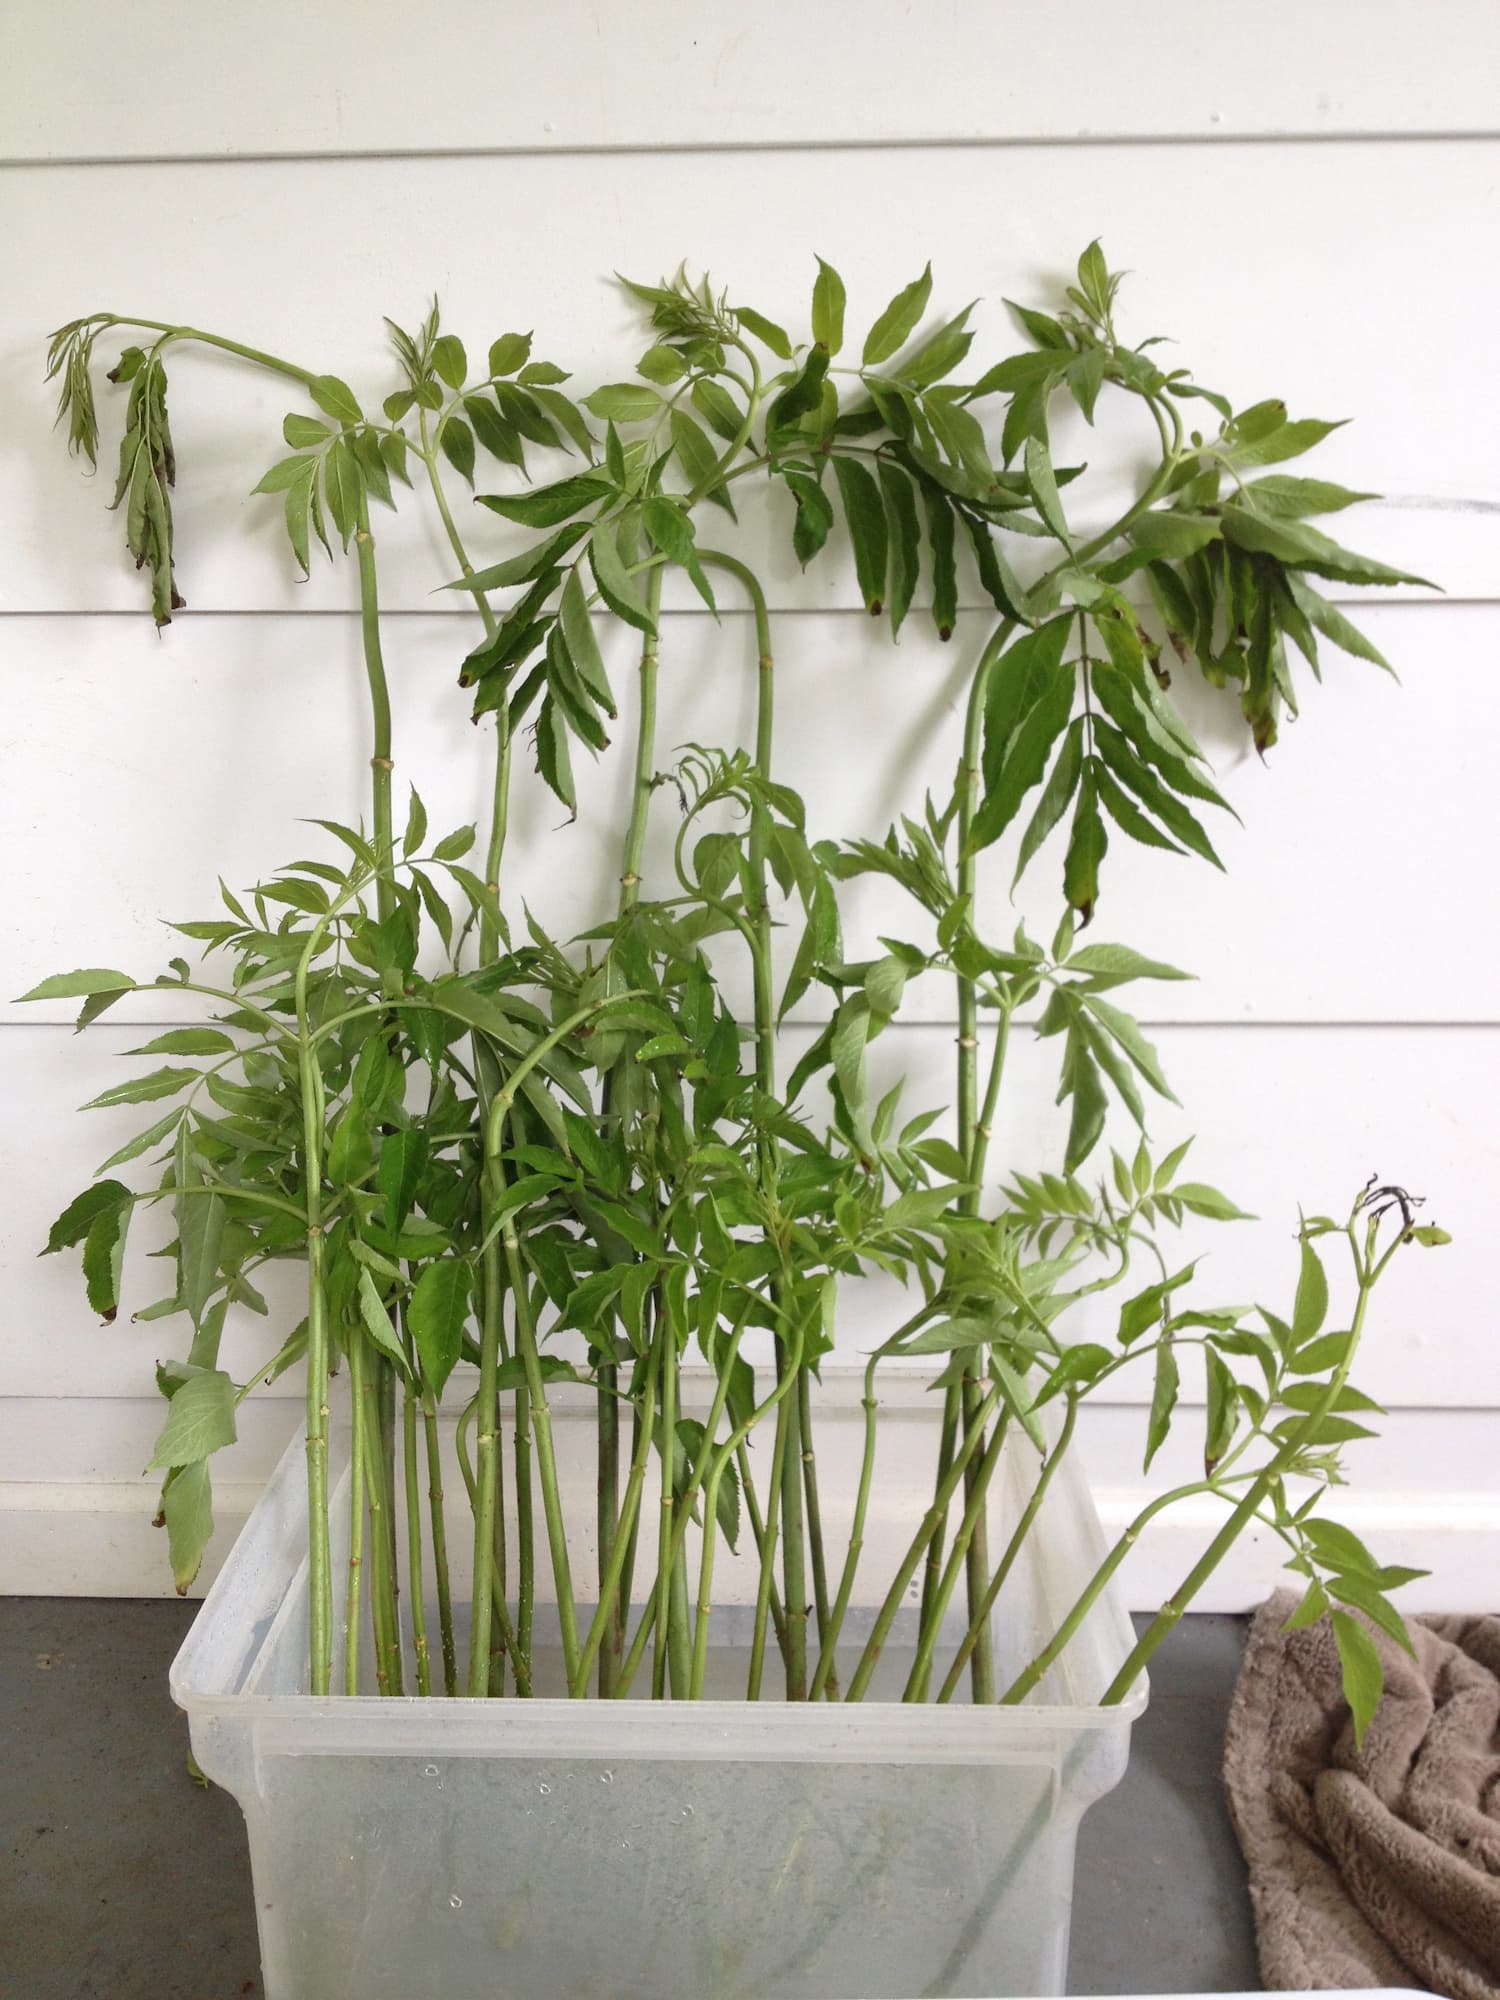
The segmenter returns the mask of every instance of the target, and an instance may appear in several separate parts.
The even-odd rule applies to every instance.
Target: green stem
[[[760,1697],[769,1609],[780,1526],[780,1512],[785,1483],[786,1432],[782,1418],[786,1405],[784,1399],[779,1408],[772,1454],[769,1497],[767,1504],[747,1684],[746,1700],[755,1701]],[[792,1607],[784,1604],[781,1643],[786,1661],[791,1659]],[[783,1378],[781,1386],[784,1392],[787,1384]]]
[[[865,1371],[863,1396],[864,1430],[862,1461],[849,1543],[833,1612],[825,1621],[820,1614],[820,1650],[810,1691],[811,1700],[821,1699],[826,1691],[831,1699],[838,1699],[835,1671],[836,1647],[847,1612],[862,1548],[874,1468],[877,1437],[878,1402],[875,1395],[875,1372],[881,1357],[877,1354],[870,1359]]]
[[[956,1489],[983,1437],[984,1428],[999,1399],[999,1388],[992,1388],[983,1398],[965,1432],[964,1439],[947,1474],[936,1490],[934,1499],[912,1541],[883,1602],[852,1679],[845,1700],[854,1701],[861,1699],[875,1670],[886,1639],[928,1543],[943,1521]]]
[[[97,315],[102,325],[125,325],[162,333],[176,340],[186,340],[222,351],[309,386],[319,379],[318,374],[264,351],[191,326],[180,326],[135,316],[106,313]]]
[[[938,1704],[950,1702],[982,1629],[988,1628],[996,1601],[1017,1559],[1044,1500],[1054,1472],[1070,1445],[1076,1419],[1080,1395],[1075,1391],[1068,1394],[1066,1413],[1057,1440],[1043,1462],[1036,1484],[998,1566],[989,1583],[937,1696]]]
[[[630,814],[623,851],[617,911],[621,919],[638,903],[654,771],[659,661],[658,629],[664,571],[658,566],[646,575],[646,604],[651,630],[644,636],[639,665],[639,704]],[[619,1373],[613,1354],[601,1351],[597,1365],[597,1468],[596,1535],[601,1604],[618,1534],[620,1426]],[[612,1595],[611,1619],[598,1652],[598,1693],[604,1699],[613,1693],[624,1651],[625,1610],[629,1595],[628,1581]],[[608,1117],[614,1100],[613,1079],[605,1079],[604,1110]],[[633,1558],[633,1541],[627,1553]]]
[[[956,784],[958,853],[956,887],[959,903],[967,908],[972,922],[977,882],[976,857],[972,850],[973,824],[979,801],[984,713],[990,679],[1014,628],[1014,620],[1002,620],[986,644],[971,684],[966,709],[962,757]],[[960,973],[957,977],[959,1030],[957,1062],[958,1148],[965,1161],[975,1161],[981,1123],[978,1101],[978,994],[975,980]],[[980,1515],[967,1549],[967,1590],[971,1625],[989,1573],[987,1523]],[[975,1703],[994,1699],[993,1655],[987,1623],[979,1631],[972,1657],[972,1686]],[[964,1424],[971,1424],[983,1393],[982,1387],[966,1371],[959,1395]],[[979,1213],[979,1189],[975,1185],[959,1200],[960,1211],[971,1216]],[[932,1592],[924,1589],[924,1637],[930,1623]],[[966,1503],[972,1504],[978,1461],[966,1481]],[[981,1374],[985,1365],[985,1350],[977,1350],[973,1360]],[[998,1091],[998,1067],[991,1070]],[[1006,1014],[1001,1033],[1009,1026]]]
[[[601,1578],[600,1599],[579,1657],[578,1671],[569,1691],[576,1697],[587,1693],[587,1679],[606,1636],[618,1624],[622,1586],[640,1508],[653,1440],[660,1349],[653,1341],[637,1414],[644,1419],[637,1424],[630,1469],[607,1564]]]
[[[1238,1502],[1217,1535],[1143,1633],[1101,1698],[1105,1706],[1119,1703],[1270,1493],[1271,1489],[1307,1447],[1319,1424],[1334,1408],[1350,1372],[1362,1336],[1369,1300],[1384,1264],[1372,1263],[1376,1223],[1368,1224],[1365,1259],[1358,1260],[1359,1284],[1348,1349],[1317,1403],[1279,1447]]]
[[[384,1558],[388,1539],[378,1381],[365,1350],[365,1337],[361,1329],[350,1324],[345,1338],[349,1357],[351,1397],[363,1405],[362,1451],[369,1510],[368,1547],[371,1560],[370,1605],[375,1648],[377,1689],[382,1694],[399,1693],[399,1637],[395,1632],[389,1571]]]
[[[444,1693],[451,1697],[457,1694],[457,1666],[440,1450],[435,1400],[430,1392],[424,1389],[421,1400],[428,1476],[428,1500],[444,1679]]]
[[[742,1496],[749,1521],[758,1560],[765,1561],[766,1525],[753,1480],[748,1447],[743,1441],[736,1445],[735,1462],[740,1478]],[[769,1610],[772,1627],[779,1646],[784,1647],[786,1640],[785,1619],[779,1591],[772,1574],[769,1595]]]
[[[364,1459],[365,1404],[358,1364],[352,1344],[350,1355],[352,1434],[349,1485],[350,1490],[349,1569],[346,1595],[344,1637],[346,1695],[353,1696],[359,1693],[360,1620],[366,1498]]]
[[[477,1398],[478,1418],[476,1492],[474,1498],[474,1577],[467,1692],[471,1698],[488,1692],[494,1601],[494,1550],[499,1478],[499,1405],[497,1381],[503,1338],[503,1312],[496,1246],[492,1242],[485,1251],[480,1351],[480,1379]],[[518,1439],[517,1460],[519,1479],[520,1451]],[[486,1163],[486,1180],[492,1178]]]
[[[501,1557],[493,1545],[489,1553],[490,1586],[494,1624],[498,1631],[500,1648],[510,1657],[514,1668],[518,1695],[529,1698],[532,1694],[530,1676],[529,1649],[523,1654],[518,1645],[517,1636],[510,1624],[505,1599],[505,1588]],[[472,1511],[477,1507],[478,1490],[476,1478],[468,1457],[465,1441],[465,1427],[473,1418],[478,1406],[477,1394],[462,1413],[455,1431],[455,1449]]]
[[[798,1375],[799,1424],[801,1429],[803,1486],[809,1550],[811,1558],[817,1646],[820,1658],[825,1635],[830,1628],[831,1613],[812,1420],[811,1381],[809,1372],[804,1369]],[[837,1676],[830,1675],[827,1687],[828,1698],[839,1699]]]
[[[382,1475],[384,1537],[381,1552],[390,1613],[391,1639],[391,1670],[393,1691],[402,1694],[404,1671],[400,1611],[400,1582],[396,1496],[395,1372],[393,1363],[383,1355],[375,1356],[375,1385],[380,1427],[379,1434]]]
[[[328,1502],[329,1380],[329,1334],[325,1280],[325,1241],[321,1222],[322,1146],[325,1113],[321,1072],[308,1036],[307,979],[310,944],[299,963],[296,980],[299,1074],[303,1121],[302,1159],[308,1251],[308,1339],[306,1369],[306,1447],[308,1482],[310,1687],[313,1695],[328,1695],[331,1676],[332,1595]]]
[[[403,1389],[403,1444],[408,1566],[408,1586],[414,1641],[414,1649],[419,1695],[430,1695],[432,1691],[424,1590],[416,1395],[409,1382]]]
[[[1036,1686],[1066,1648],[1150,1521],[1159,1513],[1180,1500],[1215,1490],[1212,1480],[1188,1483],[1156,1497],[1138,1512],[1106,1556],[1098,1570],[1045,1647],[998,1699],[1004,1705],[1019,1705]]]
[[[579,1640],[563,1509],[557,1475],[549,1407],[542,1375],[524,1270],[512,1212],[504,1219],[502,1238],[515,1315],[517,1348],[525,1371],[531,1407],[535,1453],[558,1608],[565,1673],[570,1686],[575,1676],[579,1654]]]
[[[966,1505],[952,1549],[934,1598],[929,1621],[920,1634],[918,1648],[902,1699],[909,1702],[922,1701],[926,1696],[933,1657],[945,1614],[957,1582],[960,1565],[965,1567],[971,1592],[974,1586],[969,1555],[973,1539],[984,1517],[989,1487],[1000,1459],[1007,1430],[1007,1417],[1004,1413],[996,1423],[981,1457],[975,1463],[974,1476],[967,1483]]]
[[[665,1691],[671,1628],[671,1588],[674,1569],[674,1499],[676,1454],[679,1448],[676,1431],[677,1409],[678,1355],[675,1330],[666,1311],[658,1310],[657,1339],[661,1352],[661,1439],[655,1632],[652,1669],[652,1695],[661,1700]]]
[[[784,1651],[787,1700],[807,1699],[807,1529],[811,1530],[820,1640],[829,1612],[815,1467],[810,1445],[810,1395],[804,1379],[778,1411],[778,1443],[781,1449],[782,1580],[785,1611]],[[772,968],[772,922],[769,900],[770,821],[764,806],[757,802],[752,811],[749,851],[749,904],[755,943],[752,955],[757,1086],[768,1098],[776,1095],[775,1031],[776,1016]],[[759,776],[768,783],[772,777],[774,737],[774,661],[768,605],[758,580],[744,564],[717,551],[704,551],[701,558],[733,575],[751,598],[758,652],[755,763]],[[774,1209],[779,1172],[775,1140],[766,1132],[758,1146],[762,1194]],[[778,1366],[785,1367],[785,1348],[778,1348]]]

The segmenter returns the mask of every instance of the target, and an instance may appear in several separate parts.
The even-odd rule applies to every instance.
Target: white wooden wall
[[[982,291],[981,325],[1000,334],[1002,294],[1043,300],[1093,235],[1130,271],[1127,324],[1171,333],[1199,378],[1243,401],[1280,393],[1301,413],[1357,418],[1319,452],[1317,471],[1390,498],[1347,519],[1349,541],[1438,578],[1446,598],[1407,590],[1358,611],[1404,683],[1338,659],[1265,769],[1205,692],[1192,708],[1246,824],[1224,837],[1228,876],[1135,851],[1112,855],[1099,929],[1198,970],[1146,1010],[1186,1110],[1156,1119],[1158,1144],[1201,1131],[1195,1166],[1263,1220],[1197,1232],[1225,1297],[1288,1297],[1296,1207],[1339,1208],[1374,1168],[1425,1192],[1454,1247],[1407,1260],[1382,1291],[1363,1384],[1391,1408],[1381,1442],[1359,1448],[1344,1516],[1393,1555],[1435,1571],[1410,1603],[1490,1608],[1500,1591],[1500,1319],[1491,1261],[1500,1196],[1500,953],[1494,940],[1493,763],[1500,746],[1500,410],[1491,385],[1500,211],[1500,9],[1469,0],[1274,0],[1236,11],[1185,0],[1086,0],[1065,31],[1013,0],[808,4],[438,5],[12,0],[0,20],[0,525],[0,992],[79,963],[153,970],[169,951],[158,919],[209,913],[218,873],[243,883],[306,847],[299,816],[358,813],[367,773],[348,568],[294,582],[273,502],[243,497],[277,450],[283,391],[201,356],[173,373],[184,615],[157,640],[99,479],[85,482],[53,436],[39,359],[50,328],[97,307],[197,322],[384,389],[381,313],[413,321],[433,291],[471,347],[526,326],[588,386],[642,345],[608,273],[655,277],[687,256],[766,311],[801,322],[816,249],[839,264],[863,324],[929,256],[951,307]],[[126,1594],[168,1587],[141,1474],[160,1415],[151,1366],[169,1328],[93,1325],[71,1262],[34,1257],[55,1212],[131,1125],[67,1112],[119,1074],[116,1056],[174,1010],[133,1000],[79,1041],[64,1009],[9,1012],[0,1035],[0,1588]],[[912,629],[894,653],[874,636],[835,566],[803,579],[775,553],[785,778],[807,789],[821,830],[884,829],[914,755],[949,768],[958,673],[984,621],[976,612],[946,652]],[[413,507],[382,536],[399,769],[457,821],[475,814],[483,778],[452,676],[469,628],[427,594],[443,563]],[[744,727],[748,634],[678,604],[664,636],[668,742]],[[610,862],[590,822],[554,835],[555,808],[528,790],[513,866],[560,928],[593,907]],[[292,1383],[245,1408],[241,1442],[215,1474],[222,1549],[299,1418]],[[1104,1513],[1118,1523],[1140,1502],[1138,1405],[1095,1411],[1088,1444]],[[954,1031],[940,997],[879,1047],[922,1097],[941,1091]],[[1059,1138],[1049,1055],[1025,1050],[1005,1157],[1024,1166]],[[1244,1606],[1270,1587],[1274,1553],[1247,1545],[1205,1601]],[[1186,1528],[1142,1551],[1131,1593],[1146,1604],[1180,1568]],[[625,775],[617,758],[589,779],[600,809],[617,808]],[[255,1325],[232,1333],[229,1366],[253,1367]],[[863,898],[854,929],[884,928],[879,897]],[[136,1299],[162,1289],[136,1261]]]

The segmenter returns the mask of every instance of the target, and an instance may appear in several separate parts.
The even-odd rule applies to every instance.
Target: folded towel
[[[1254,1617],[1228,1724],[1224,1766],[1231,1816],[1247,1863],[1263,1981],[1268,1989],[1424,1986],[1453,2000],[1500,2000],[1500,1617],[1435,1617],[1411,1621],[1415,1659],[1373,1630],[1385,1670],[1385,1693],[1357,1748],[1334,1640],[1326,1622],[1289,1633],[1280,1629],[1298,1600],[1288,1591],[1272,1598]]]

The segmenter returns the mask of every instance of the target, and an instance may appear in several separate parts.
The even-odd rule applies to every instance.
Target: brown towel
[[[1268,1990],[1422,1986],[1455,2000],[1500,2000],[1500,1616],[1413,1620],[1414,1659],[1374,1631],[1385,1669],[1385,1695],[1357,1750],[1332,1633],[1325,1623],[1287,1634],[1280,1629],[1298,1599],[1286,1591],[1255,1614],[1229,1720],[1224,1767],[1230,1812],[1249,1870],[1262,1974]]]

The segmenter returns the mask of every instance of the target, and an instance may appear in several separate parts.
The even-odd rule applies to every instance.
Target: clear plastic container
[[[1097,1699],[1132,1642],[1120,1599],[1105,1592],[1058,1665],[1024,1706],[788,1703],[312,1698],[306,1690],[306,1499],[301,1440],[294,1440],[212,1589],[171,1671],[172,1695],[188,1714],[198,1764],[238,1799],[248,1824],[266,2000],[826,2000],[1058,1994],[1064,1991],[1076,1830],[1083,1811],[1120,1780],[1146,1689],[1107,1709]],[[1077,1465],[1064,1461],[995,1612],[997,1670],[1018,1670],[1052,1631],[1104,1553],[1097,1520]],[[730,1687],[749,1613],[732,1602],[714,1616],[714,1682]],[[1016,1463],[996,1496],[992,1537],[1025,1502],[1028,1474]],[[335,1485],[335,1561],[347,1532],[347,1481]],[[885,1689],[905,1678],[899,1645],[887,1652]],[[450,1538],[461,1545],[467,1510],[453,1511]]]

